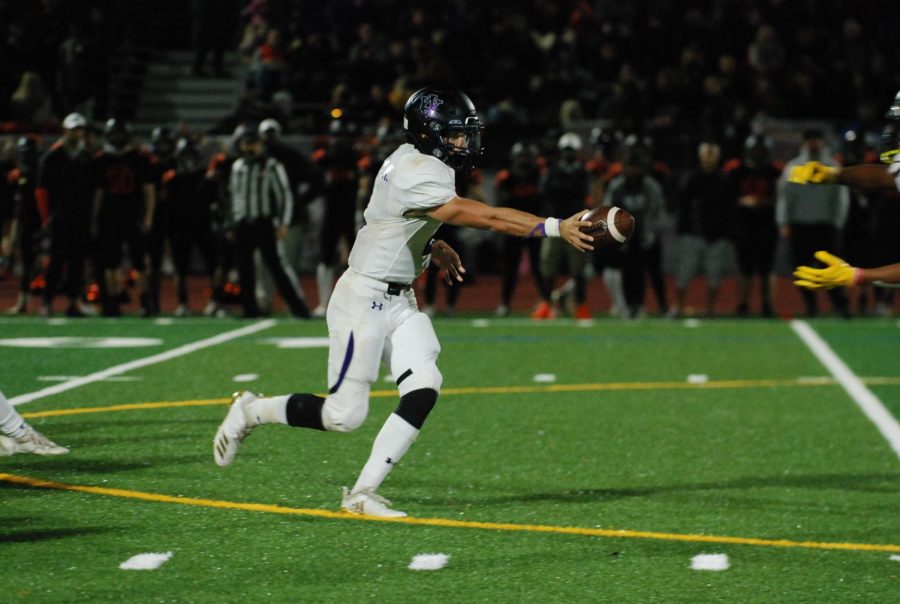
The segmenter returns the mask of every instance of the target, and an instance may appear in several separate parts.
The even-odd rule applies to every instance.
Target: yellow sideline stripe
[[[459,387],[442,389],[441,395],[496,394],[513,394],[559,392],[615,391],[638,390],[687,389],[735,389],[746,388],[832,386],[837,384],[833,378],[824,377],[809,379],[720,380],[701,383],[690,383],[685,381],[671,382],[638,382],[575,384],[562,384],[538,386]],[[184,407],[218,405],[230,402],[231,398],[217,398],[182,401],[137,403],[107,406],[54,410],[21,414],[26,418],[34,418],[108,412]],[[900,385],[900,378],[876,377],[863,379],[864,383],[871,385]],[[377,390],[370,393],[371,398],[397,397],[397,390]]]
[[[832,542],[798,541],[783,539],[768,539],[710,535],[684,534],[618,529],[606,529],[454,520],[441,518],[385,518],[358,515],[320,509],[294,508],[270,504],[247,503],[173,496],[138,491],[60,483],[29,477],[0,473],[0,481],[36,488],[62,490],[155,502],[278,514],[316,517],[332,519],[383,522],[420,526],[475,529],[499,531],[562,534],[595,537],[641,539],[684,542],[747,545],[771,547],[883,552],[900,552],[900,545]]]

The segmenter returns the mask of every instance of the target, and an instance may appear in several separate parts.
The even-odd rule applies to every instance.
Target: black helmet
[[[403,126],[407,141],[422,153],[436,157],[449,166],[455,169],[472,168],[483,152],[480,133],[483,128],[474,105],[467,95],[460,91],[423,88],[411,95],[405,104]],[[451,135],[462,135],[465,139],[464,146],[459,147],[448,142]]]
[[[109,118],[105,124],[104,130],[104,134],[109,144],[116,148],[121,148],[126,146],[130,140],[131,136],[131,129],[124,121],[114,118]]]
[[[160,155],[169,155],[173,152],[175,144],[175,140],[171,129],[167,127],[155,127],[151,134],[151,149],[153,153]]]
[[[891,163],[896,155],[900,152],[900,91],[898,91],[891,106],[885,116],[886,123],[882,135],[882,152],[880,158],[883,163]]]

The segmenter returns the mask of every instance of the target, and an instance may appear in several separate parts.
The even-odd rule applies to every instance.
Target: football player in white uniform
[[[888,189],[900,190],[900,91],[898,91],[892,104],[885,116],[886,124],[882,135],[883,149],[880,160],[887,165],[863,164],[845,167],[825,166],[815,161],[794,167],[789,176],[789,182],[800,184],[840,184],[869,190]],[[840,258],[825,251],[819,251],[815,255],[826,267],[820,268],[801,266],[795,270],[796,285],[810,289],[829,288],[841,286],[849,287],[869,283],[885,287],[900,287],[900,263],[874,268],[863,269],[851,266]]]
[[[344,489],[341,508],[350,513],[392,517],[405,516],[375,491],[412,444],[437,399],[443,379],[436,363],[440,347],[429,317],[419,311],[411,283],[432,261],[459,282],[465,270],[455,250],[432,237],[441,223],[478,228],[521,237],[561,237],[581,251],[591,250],[593,238],[582,232],[577,223],[582,212],[567,218],[543,218],[511,208],[490,206],[455,194],[455,170],[470,170],[481,153],[480,135],[482,127],[472,101],[461,91],[423,88],[409,98],[404,109],[404,133],[407,140],[380,167],[365,214],[365,225],[357,235],[349,259],[349,267],[337,283],[326,312],[330,340],[328,370],[329,393],[325,398],[308,393],[262,398],[247,392],[237,393],[214,439],[214,459],[221,467],[231,463],[242,440],[259,424],[278,423],[327,431],[348,432],[358,428],[367,416],[370,384],[377,379],[380,364],[384,362],[396,380],[401,400],[375,439],[370,457],[352,489]]]

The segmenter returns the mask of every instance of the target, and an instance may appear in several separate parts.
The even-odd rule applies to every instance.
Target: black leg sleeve
[[[322,407],[325,401],[325,398],[312,394],[293,394],[287,402],[286,413],[288,424],[295,427],[304,427],[324,431],[325,429],[323,424],[321,415]]]
[[[437,391],[426,388],[413,391],[407,394],[402,397],[399,404],[394,413],[406,421],[411,425],[417,429],[421,429],[422,425],[434,406],[436,402],[438,395]]]

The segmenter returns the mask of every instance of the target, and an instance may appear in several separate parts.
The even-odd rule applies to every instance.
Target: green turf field
[[[0,347],[0,387],[9,398],[30,395],[34,400],[17,407],[38,429],[73,452],[57,458],[22,455],[0,458],[0,602],[349,602],[374,599],[385,602],[900,602],[900,538],[900,462],[897,452],[785,321],[757,321],[541,323],[518,320],[437,320],[445,390],[417,442],[380,490],[411,518],[388,523],[339,515],[340,486],[353,484],[380,425],[397,401],[391,381],[375,383],[368,422],[353,434],[317,433],[281,426],[262,426],[246,440],[234,464],[224,470],[213,463],[211,441],[231,391],[248,387],[268,394],[325,390],[326,349],[277,346],[326,336],[325,323],[281,321],[258,325],[257,331],[154,363],[153,356],[255,324],[236,320],[156,322],[139,320],[58,322],[25,319],[0,322],[0,338],[152,338],[144,347]],[[809,323],[893,414],[900,417],[900,326],[892,320],[821,321]],[[171,559],[155,571],[120,571],[119,563],[145,552],[173,552]],[[727,553],[732,567],[724,572],[690,570],[693,555]],[[406,568],[415,554],[447,553],[450,563],[439,571],[413,571]],[[45,391],[70,379],[130,363],[133,368],[59,392]],[[534,381],[537,374],[553,374],[554,382]]]

